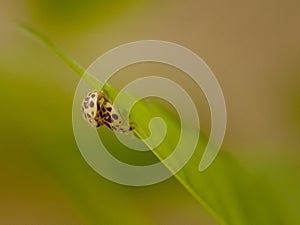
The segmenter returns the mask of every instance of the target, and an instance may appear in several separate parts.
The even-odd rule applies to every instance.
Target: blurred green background
[[[110,182],[94,172],[83,159],[76,145],[72,130],[71,117],[72,98],[79,78],[65,64],[46,48],[20,30],[14,22],[24,22],[38,29],[49,37],[84,66],[88,66],[95,58],[112,48],[127,42],[146,39],[156,39],[174,42],[189,48],[205,60],[217,76],[225,96],[228,113],[228,122],[223,151],[227,151],[256,176],[256,168],[266,168],[266,173],[257,179],[271,180],[272,188],[278,188],[278,195],[284,195],[285,201],[295,205],[294,210],[300,210],[293,201],[300,195],[299,157],[300,137],[300,1],[294,1],[178,1],[141,1],[127,0],[123,1],[69,0],[2,0],[0,10],[0,83],[1,115],[0,204],[0,224],[24,225],[29,224],[85,224],[186,224],[213,225],[217,223],[187,191],[173,178],[159,184],[147,187],[127,187]],[[207,105],[203,102],[203,114],[200,118],[204,132],[208,133],[210,125]],[[117,86],[126,83],[126,76],[114,79]],[[134,71],[129,68],[128,73],[138,72],[143,76],[143,69]],[[197,99],[199,90],[194,90],[192,94]],[[289,194],[284,190],[285,185],[289,188]],[[159,72],[159,67],[152,71]]]

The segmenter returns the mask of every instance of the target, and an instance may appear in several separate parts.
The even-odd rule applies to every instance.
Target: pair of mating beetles
[[[97,128],[103,126],[107,126],[110,130],[121,133],[125,134],[130,133],[134,130],[133,126],[124,121],[118,111],[113,105],[106,97],[103,92],[97,91],[93,91],[88,93],[86,97],[82,103],[82,113],[85,120],[93,127]]]

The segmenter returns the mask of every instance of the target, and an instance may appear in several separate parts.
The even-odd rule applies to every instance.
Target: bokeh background
[[[189,48],[205,60],[214,72],[223,90],[228,110],[228,126],[223,149],[250,168],[260,166],[275,165],[277,176],[288,177],[291,182],[283,185],[295,185],[293,196],[287,195],[287,201],[299,194],[299,188],[300,106],[300,2],[291,0],[285,1],[196,1],[156,1],[141,1],[127,0],[123,1],[69,0],[2,0],[0,10],[0,83],[1,115],[0,146],[0,224],[24,225],[29,224],[81,224],[206,224],[215,225],[215,221],[189,193],[173,178],[156,185],[138,188],[122,186],[106,180],[94,172],[82,158],[73,136],[71,120],[72,99],[79,77],[50,51],[18,28],[15,22],[25,22],[48,36],[85,67],[97,57],[112,48],[131,41],[150,39],[156,39],[174,42]],[[209,133],[209,110],[203,102],[203,114],[200,119],[204,132]],[[124,75],[113,79],[117,86],[133,78]],[[143,74],[143,67],[136,70],[128,68],[127,74]],[[277,180],[269,170],[265,178]],[[197,97],[199,93],[195,90],[191,94]],[[159,66],[151,72],[159,72]]]

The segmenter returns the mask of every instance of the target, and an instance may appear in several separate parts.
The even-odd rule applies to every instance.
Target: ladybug
[[[87,94],[86,98],[82,101],[82,110],[83,118],[93,127],[97,128],[103,126],[107,126],[110,130],[121,133],[125,134],[133,132],[134,127],[125,122],[118,111],[114,106],[107,98],[103,92],[99,91],[92,91]]]

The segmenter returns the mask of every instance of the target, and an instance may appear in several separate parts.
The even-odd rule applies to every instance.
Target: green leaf
[[[261,165],[254,160],[250,164],[244,163],[243,165],[226,152],[221,152],[213,164],[208,169],[203,172],[198,172],[198,167],[207,139],[203,134],[199,139],[196,151],[189,162],[178,172],[174,175],[178,180],[211,214],[220,224],[228,225],[279,224],[297,224],[300,220],[299,212],[298,214],[300,198],[298,190],[300,186],[299,180],[295,181],[293,173],[291,173],[296,169],[284,164],[285,170],[280,170],[284,166],[272,163],[273,161],[267,162],[272,166]],[[163,160],[171,154],[175,147],[180,133],[180,126],[177,115],[170,110],[165,104],[155,100],[149,100],[145,101],[140,101],[134,108],[130,114],[130,118],[136,125],[135,134],[141,138],[145,138],[149,136],[150,132],[148,128],[149,121],[154,117],[158,116],[163,118],[168,128],[167,134],[163,142],[156,148],[152,149],[151,143],[145,143],[152,151],[159,160]],[[79,76],[84,78],[93,88],[99,87],[99,83],[89,73],[84,76],[85,70],[79,64],[65,54],[54,44],[43,35],[31,28],[25,25],[21,25],[22,28],[44,43],[76,72]],[[119,93],[118,90],[105,83],[103,90],[109,97],[112,101]],[[180,159],[175,159],[164,165],[172,172]],[[288,195],[289,192],[293,194],[293,201]],[[274,170],[279,176],[272,176]],[[285,174],[290,174],[290,178],[286,179]],[[134,98],[132,95],[127,98]]]

